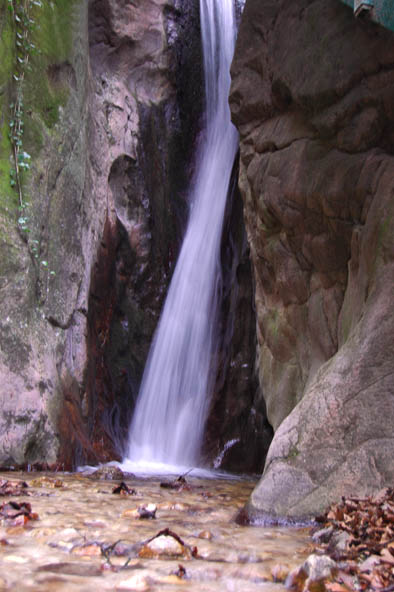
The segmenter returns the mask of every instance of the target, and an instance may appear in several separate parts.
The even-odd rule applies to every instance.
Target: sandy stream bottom
[[[246,480],[221,480],[186,478],[191,489],[180,491],[160,488],[160,479],[127,479],[125,483],[137,493],[126,496],[112,494],[116,482],[95,480],[79,474],[14,473],[0,473],[0,479],[25,480],[29,487],[22,491],[31,495],[0,497],[0,507],[10,501],[31,504],[31,510],[39,517],[23,524],[23,517],[12,519],[0,515],[0,591],[28,592],[75,591],[89,592],[127,590],[172,592],[176,590],[218,592],[284,591],[284,584],[274,583],[275,575],[301,564],[311,551],[307,529],[245,527],[236,525],[233,520],[235,513],[245,503],[255,482]],[[176,534],[184,544],[184,553],[181,544],[171,537],[164,540],[164,551],[159,551],[158,558],[150,558],[141,543],[153,537],[164,528]],[[145,504],[156,504],[156,519],[140,519],[136,510]],[[121,556],[109,553],[106,548],[120,540],[116,548]],[[166,552],[166,540],[170,543]]]

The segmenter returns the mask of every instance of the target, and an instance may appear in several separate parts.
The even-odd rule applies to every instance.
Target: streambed
[[[177,590],[200,591],[280,591],[285,589],[282,583],[275,583],[276,578],[282,579],[286,572],[303,562],[310,552],[308,529],[246,527],[235,524],[233,519],[236,512],[246,501],[255,483],[251,480],[236,480],[187,478],[187,486],[180,490],[160,487],[160,479],[126,479],[125,483],[134,494],[122,495],[111,493],[118,482],[97,480],[78,474],[13,473],[0,473],[0,480],[25,481],[29,487],[20,490],[21,496],[7,495],[0,498],[0,506],[11,502],[31,504],[32,519],[21,516],[0,518],[0,591],[80,591],[145,590],[169,592]],[[155,519],[139,518],[138,508],[156,506]],[[161,531],[169,532],[149,545],[142,544]]]

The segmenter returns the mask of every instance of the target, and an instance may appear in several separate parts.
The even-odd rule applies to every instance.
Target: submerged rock
[[[129,510],[125,510],[122,515],[122,516],[126,517],[130,517],[138,519],[148,519],[148,520],[156,518],[156,514],[157,508],[156,504],[149,503],[141,505],[137,508]]]
[[[115,589],[120,591],[141,592],[146,592],[150,590],[150,586],[153,582],[152,578],[147,575],[141,574],[136,574],[118,583]]]
[[[108,480],[118,480],[122,481],[125,477],[123,471],[119,468],[115,466],[103,466],[98,469],[92,473],[89,474],[89,478],[93,479]]]
[[[138,555],[141,558],[157,559],[158,558],[181,558],[181,557],[185,558],[186,553],[186,549],[181,543],[171,536],[161,535],[151,541],[142,547]]]

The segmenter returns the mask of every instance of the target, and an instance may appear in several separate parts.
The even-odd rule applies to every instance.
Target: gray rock
[[[89,478],[93,479],[104,480],[121,480],[125,478],[123,471],[119,468],[115,466],[103,466],[98,469],[92,473],[90,473]]]
[[[312,541],[317,544],[324,544],[328,543],[331,539],[334,532],[334,528],[332,527],[328,527],[319,530],[312,535]]]
[[[329,552],[334,551],[339,553],[346,552],[348,548],[348,545],[351,539],[352,538],[350,534],[344,531],[338,531],[334,533],[329,542],[329,548],[328,546]]]
[[[370,23],[357,22],[350,10],[339,3],[320,0],[300,0],[292,4],[283,0],[247,0],[232,68],[231,110],[241,136],[241,161],[240,184],[256,282],[259,376],[269,419],[275,430],[262,479],[252,495],[247,509],[251,518],[285,516],[300,520],[320,512],[343,495],[354,494],[364,496],[394,481],[394,411],[392,287],[394,283],[393,199],[394,183],[394,136],[383,131],[394,125],[394,73],[391,69],[383,75],[380,64],[390,64],[394,58],[394,35]]]
[[[337,570],[337,565],[331,558],[325,555],[320,555],[312,554],[307,559],[302,566],[292,571],[287,577],[285,585],[288,589],[298,592],[323,592],[326,590],[325,585],[325,581],[332,579]]]

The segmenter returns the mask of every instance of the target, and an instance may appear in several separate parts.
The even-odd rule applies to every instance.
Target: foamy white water
[[[229,71],[234,49],[236,30],[233,0],[200,0],[200,7],[206,94],[206,123],[205,138],[198,159],[198,168],[191,190],[191,209],[186,233],[148,359],[129,433],[128,450],[122,466],[134,472],[143,472],[143,467],[158,467],[164,464],[179,473],[198,464],[203,435],[212,389],[212,357],[216,347],[218,309],[221,291],[220,247],[224,214],[231,172],[238,144],[238,135],[231,123],[228,102],[230,79]]]

